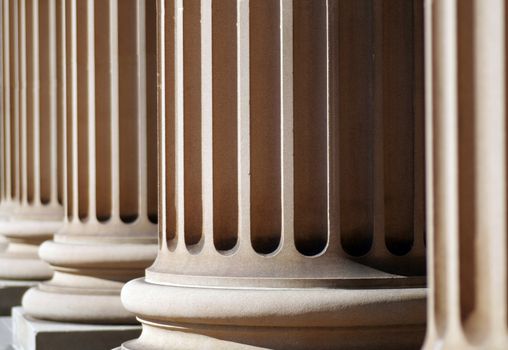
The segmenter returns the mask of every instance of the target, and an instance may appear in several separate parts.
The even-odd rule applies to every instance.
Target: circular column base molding
[[[36,253],[22,252],[10,252],[9,247],[6,252],[0,253],[0,279],[7,280],[41,281],[50,279],[53,273],[50,265],[39,259]]]
[[[120,300],[120,291],[126,281],[143,275],[145,269],[155,257],[157,249],[156,245],[127,243],[123,244],[103,243],[84,240],[80,242],[62,242],[48,241],[42,244],[40,251],[40,256],[51,265],[55,272],[52,279],[42,283],[26,292],[23,298],[22,305],[30,316],[41,319],[63,322],[109,324],[138,324],[134,315],[125,309]]]
[[[210,288],[194,286],[161,285],[138,279],[128,283],[122,291],[122,300],[127,309],[136,314],[143,325],[143,332],[140,338],[123,343],[122,350],[186,349],[322,349],[404,349],[417,348],[423,343],[426,315],[425,288],[355,289],[297,288],[264,288],[254,289]]]
[[[22,304],[28,314],[33,317],[40,319],[63,322],[84,323],[113,324],[135,324],[137,323],[134,315],[124,309],[120,300],[120,290],[115,294],[103,294],[97,293],[83,294],[79,294],[79,289],[74,292],[51,292],[35,287],[28,290],[23,297]]]

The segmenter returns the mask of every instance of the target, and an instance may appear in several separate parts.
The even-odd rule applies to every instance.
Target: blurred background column
[[[234,349],[246,347],[277,349],[416,349],[422,345],[425,326],[425,250],[423,48],[423,5],[421,1],[247,0],[158,0],[159,170],[160,245],[156,262],[146,271],[146,277],[129,282],[123,289],[122,298],[125,307],[137,315],[144,327],[140,338],[124,343],[120,349]]]
[[[429,182],[428,186],[429,250],[429,285],[428,326],[425,349],[508,349],[507,300],[507,244],[506,103],[506,70],[507,6],[504,0],[428,0],[426,9],[427,37],[427,65],[432,68],[427,75],[427,103],[433,114],[428,114],[428,168]]]

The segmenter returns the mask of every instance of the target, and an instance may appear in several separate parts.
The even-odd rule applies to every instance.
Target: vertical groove
[[[386,195],[390,195],[385,183],[385,174],[388,165],[384,157],[385,153],[385,118],[388,119],[384,114],[385,104],[385,94],[384,85],[385,81],[384,72],[384,36],[385,25],[383,18],[385,11],[384,7],[385,2],[381,0],[372,0],[372,37],[371,48],[373,58],[371,62],[372,66],[372,91],[370,91],[373,103],[371,112],[372,114],[372,158],[372,206],[373,230],[372,234],[371,255],[378,257],[387,255],[387,217],[385,216],[387,207]]]
[[[69,215],[67,206],[68,200],[68,179],[66,175],[66,169],[68,168],[67,155],[67,146],[66,142],[67,134],[67,76],[67,59],[66,55],[67,35],[66,17],[67,13],[66,0],[59,0],[57,6],[57,26],[58,40],[57,44],[58,64],[58,109],[58,129],[57,133],[58,141],[58,203],[64,206],[65,216]]]
[[[352,2],[339,2],[339,73],[341,84],[339,91],[339,147],[340,230],[342,246],[347,253],[357,256],[367,253],[371,247],[373,227],[373,200],[374,196],[373,179],[374,136],[372,132],[374,128],[373,111],[373,93],[372,89],[373,81],[373,27],[372,0],[360,0]]]
[[[165,38],[166,22],[166,17],[165,0],[157,0],[157,6],[156,22],[157,30],[157,104],[157,128],[160,132],[157,132],[157,189],[160,194],[157,199],[157,215],[159,219],[158,231],[159,253],[167,247],[166,234],[166,222],[167,218],[166,211],[167,193],[166,184],[166,124],[166,99],[164,95],[166,92],[165,80],[166,82],[166,73],[164,63],[166,56],[166,49],[164,45]]]
[[[176,244],[181,247],[184,240],[185,222],[185,201],[184,190],[185,188],[184,169],[184,96],[183,43],[184,38],[183,27],[183,0],[176,0],[174,5],[175,7],[175,73],[174,77],[175,89],[175,120],[174,129],[175,141],[174,145],[175,149],[175,194],[176,216]]]
[[[109,21],[110,29],[109,33],[110,37],[109,51],[111,70],[111,82],[109,94],[110,100],[110,142],[111,152],[110,156],[111,168],[111,215],[115,221],[120,218],[120,144],[119,134],[120,130],[119,81],[119,42],[118,13],[118,0],[111,0],[110,3]]]
[[[339,25],[339,0],[327,0],[327,104],[327,180],[328,186],[327,191],[328,197],[327,201],[328,213],[328,250],[333,254],[339,253],[342,249],[340,242],[340,181],[339,172],[340,168],[339,145],[339,87]]]
[[[214,191],[213,195],[214,203],[214,242],[217,250],[224,251],[232,249],[237,244],[238,218],[238,168],[237,151],[238,147],[237,132],[237,48],[236,44],[237,28],[236,24],[237,20],[237,0],[213,1],[212,10],[212,42],[213,88],[213,167]]]
[[[96,119],[96,75],[95,54],[96,50],[95,45],[95,0],[87,0],[87,22],[86,26],[87,36],[87,50],[86,54],[87,58],[87,103],[88,122],[87,129],[87,145],[88,179],[88,218],[93,221],[97,219],[96,202],[96,156],[95,152],[96,146],[95,123]]]
[[[157,152],[158,156],[157,165],[158,191],[157,212],[159,219],[158,231],[159,253],[167,248],[167,210],[167,200],[166,153],[166,95],[166,75],[165,66],[166,54],[165,49],[166,17],[166,7],[165,0],[157,0],[156,27],[157,36],[156,37],[157,61],[157,120]]]
[[[294,105],[294,135],[295,227],[295,243],[298,250],[305,255],[315,255],[323,250],[327,242],[327,168],[326,151],[327,147],[326,124],[326,88],[327,84],[326,61],[326,2],[322,0],[296,0],[293,5],[294,17],[294,92],[295,96]]]
[[[117,93],[118,85],[116,79],[118,75],[117,66],[118,56],[113,54],[118,34],[117,21],[117,0],[96,1],[94,8],[95,29],[94,27],[96,84],[98,88],[95,92],[95,136],[96,140],[95,159],[97,163],[95,176],[96,180],[95,188],[97,217],[98,221],[106,221],[112,217],[112,181],[119,181],[112,178],[112,157],[111,153],[112,131],[112,119],[117,118],[118,112],[115,108],[118,104]]]
[[[157,224],[157,178],[156,171],[157,153],[155,148],[156,142],[156,117],[157,109],[152,107],[157,106],[153,99],[157,92],[153,90],[156,85],[156,68],[155,63],[156,57],[153,37],[156,33],[156,29],[153,24],[153,18],[156,14],[155,1],[152,0],[144,1],[138,1],[136,10],[137,16],[137,50],[138,54],[137,67],[139,79],[138,84],[139,103],[138,108],[140,128],[139,126],[140,140],[140,168],[139,183],[140,191],[139,214],[145,219]]]
[[[383,25],[382,48],[383,61],[381,71],[376,73],[382,76],[382,101],[384,181],[384,222],[386,246],[391,253],[398,255],[403,255],[409,252],[413,243],[414,221],[414,144],[415,136],[414,127],[415,123],[414,106],[414,49],[413,2],[405,0],[396,0],[388,2],[383,2],[382,21]]]
[[[413,14],[414,22],[413,26],[414,56],[413,66],[414,82],[414,94],[413,98],[415,122],[414,127],[414,190],[414,221],[413,246],[411,252],[419,257],[424,257],[426,253],[425,238],[426,240],[426,213],[425,209],[427,200],[425,192],[426,171],[425,166],[426,153],[425,146],[426,131],[425,128],[425,111],[426,113],[425,100],[426,97],[425,90],[424,76],[426,72],[424,65],[424,55],[426,54],[424,44],[425,33],[424,10],[424,1],[420,0],[413,0]]]
[[[164,155],[160,179],[164,180],[164,190],[165,199],[162,207],[165,218],[163,224],[163,233],[165,233],[168,246],[172,247],[176,239],[176,170],[175,147],[175,104],[176,96],[174,80],[175,74],[175,59],[176,53],[175,46],[176,28],[175,17],[175,7],[172,0],[160,0],[165,2],[164,8],[163,29],[164,37],[160,38],[159,63],[159,79],[161,79],[161,98],[164,98],[159,103],[162,122],[161,124],[163,137],[160,142],[164,150],[162,155]]]
[[[13,6],[12,25],[12,35],[13,39],[11,51],[12,58],[11,63],[12,70],[14,71],[13,82],[11,86],[13,99],[13,108],[11,114],[11,134],[10,138],[11,146],[11,159],[12,163],[11,174],[11,194],[18,202],[20,193],[20,161],[19,154],[20,150],[19,119],[20,106],[19,95],[20,88],[19,81],[19,14],[18,1],[15,1]]]
[[[56,0],[48,0],[48,37],[48,47],[47,45],[49,60],[49,78],[50,92],[49,121],[48,125],[49,133],[49,137],[45,140],[41,140],[42,143],[46,143],[46,147],[48,147],[49,165],[45,165],[49,168],[49,174],[50,178],[47,184],[48,187],[46,197],[43,202],[57,204],[58,188],[58,159],[57,142],[58,138],[57,129],[58,108],[57,91],[57,50],[56,5]]]
[[[34,118],[35,113],[37,113],[38,108],[35,104],[35,96],[36,92],[35,88],[34,65],[33,60],[37,59],[34,55],[33,2],[34,1],[28,0],[26,8],[26,46],[27,68],[26,74],[27,76],[27,85],[26,118],[25,122],[26,130],[26,198],[28,203],[34,203],[35,190],[34,157]]]
[[[53,153],[56,149],[54,142],[56,141],[54,128],[56,120],[56,65],[54,51],[55,45],[54,8],[54,0],[41,0],[39,3],[39,39],[39,56],[34,56],[34,59],[39,61],[39,77],[35,78],[40,80],[39,99],[40,105],[35,107],[39,109],[39,128],[33,131],[38,134],[39,142],[36,146],[39,153],[39,175],[40,199],[41,203],[46,204],[50,202],[56,195],[54,182],[57,178],[55,169],[56,163],[55,157]]]
[[[25,0],[20,0],[19,3],[20,8],[19,13],[19,29],[20,35],[19,39],[20,43],[20,91],[20,113],[21,151],[21,202],[27,204],[27,184],[28,180],[27,175],[27,109],[27,60],[26,33],[27,29],[26,16],[26,4]]]
[[[147,190],[147,200],[146,209],[149,221],[153,223],[158,223],[157,209],[157,200],[158,196],[157,175],[157,97],[157,50],[155,38],[157,34],[157,27],[154,19],[157,15],[155,0],[144,0],[139,3],[140,11],[140,26],[143,30],[145,36],[144,41],[144,49],[146,57],[145,61],[146,87],[146,118],[147,130],[146,134],[147,150],[147,178],[146,182]]]
[[[200,240],[202,235],[202,174],[201,145],[200,141],[201,135],[201,56],[200,0],[186,0],[185,5],[183,23],[184,40],[183,44],[184,96],[184,173],[185,221],[185,241],[187,245],[197,244]]]
[[[66,71],[67,67],[66,50],[66,11],[65,0],[57,0],[55,11],[56,30],[57,36],[56,41],[57,79],[57,128],[56,132],[57,146],[57,203],[64,206],[64,210],[67,210],[64,204],[66,201],[66,180],[65,176],[66,160],[65,138],[67,133],[65,123],[67,104],[67,99],[66,90],[67,86]]]
[[[40,145],[41,137],[41,111],[45,112],[46,105],[42,103],[40,93],[41,89],[40,60],[40,31],[39,16],[40,18],[39,0],[32,0],[32,59],[32,75],[33,111],[32,138],[33,160],[34,202],[38,205],[41,201],[41,187],[42,183],[41,164],[41,149]]]
[[[4,87],[3,93],[4,99],[4,108],[5,112],[4,121],[5,121],[4,128],[4,133],[2,138],[4,147],[4,154],[3,152],[5,168],[4,170],[5,182],[5,189],[4,187],[5,198],[9,200],[12,199],[11,182],[11,159],[10,144],[11,112],[11,98],[10,98],[12,91],[11,73],[9,68],[11,59],[10,54],[11,43],[10,45],[11,31],[11,8],[9,0],[4,0],[3,3],[4,14],[3,31],[4,36],[3,41]]]
[[[458,85],[459,91],[458,102],[460,118],[458,122],[459,162],[459,223],[460,240],[459,244],[460,274],[460,309],[463,326],[466,326],[475,309],[476,287],[475,283],[476,269],[475,242],[477,238],[475,209],[476,205],[475,152],[475,103],[474,99],[475,91],[473,75],[474,71],[474,39],[473,32],[474,24],[472,0],[462,0],[462,4],[458,8],[458,55],[460,59],[458,63]]]
[[[69,58],[68,73],[69,78],[67,107],[67,121],[66,125],[67,129],[66,147],[67,153],[67,203],[67,214],[70,220],[78,218],[79,212],[79,192],[78,188],[79,184],[78,161],[78,138],[77,123],[79,110],[78,109],[78,101],[79,97],[77,88],[78,86],[78,42],[77,19],[77,0],[71,0],[68,9],[68,15],[69,21],[67,22],[69,35],[67,38],[67,47],[66,51]]]
[[[120,159],[120,216],[123,222],[134,222],[139,216],[138,210],[139,206],[138,200],[139,194],[139,178],[138,169],[140,160],[138,146],[139,142],[138,135],[139,118],[138,111],[137,63],[136,21],[136,0],[123,0],[118,3],[118,31],[123,34],[118,39],[119,81],[119,110],[120,116],[119,135],[120,145],[119,149]]]
[[[259,253],[271,253],[277,249],[281,239],[281,156],[280,128],[281,122],[280,113],[281,109],[280,98],[280,39],[278,35],[280,28],[280,3],[270,0],[255,0],[250,2],[250,123],[251,145],[250,149],[251,165],[251,206],[252,244],[254,249]]]
[[[75,31],[73,28],[75,22],[72,14],[72,10],[75,4],[70,0],[68,7],[65,0],[61,0],[62,2],[63,19],[66,34],[64,40],[63,54],[66,64],[64,68],[65,72],[65,101],[64,126],[64,170],[65,186],[64,190],[65,196],[65,214],[68,221],[72,220],[74,213],[74,202],[76,195],[74,191],[74,182],[77,176],[73,176],[73,145],[72,141],[73,129],[73,109],[75,105],[73,99],[75,94],[73,88],[75,82],[73,73],[75,70],[75,55],[73,55],[73,46]]]
[[[88,61],[87,52],[89,43],[88,36],[88,19],[91,15],[86,5],[92,0],[82,1],[76,1],[76,8],[73,14],[76,18],[77,35],[75,44],[77,47],[77,73],[76,82],[77,86],[73,86],[73,90],[77,92],[77,99],[76,103],[77,113],[73,121],[73,127],[76,133],[72,139],[77,152],[75,162],[75,167],[73,171],[77,182],[75,186],[75,193],[78,200],[76,209],[79,217],[82,221],[89,216],[89,194],[88,169],[89,165],[88,148],[88,120],[90,116],[88,109],[87,98],[89,91],[89,83],[87,79],[87,69]]]
[[[136,1],[134,12],[135,16],[135,29],[136,54],[136,84],[137,106],[138,128],[138,182],[138,216],[143,220],[147,220],[147,171],[148,173],[147,144],[148,140],[147,136],[147,89],[146,44],[144,34],[145,6],[145,1]]]

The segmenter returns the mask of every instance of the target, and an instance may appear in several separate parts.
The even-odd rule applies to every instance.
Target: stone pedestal
[[[51,265],[55,272],[53,278],[28,291],[24,296],[23,305],[27,314],[34,318],[54,321],[96,324],[137,324],[133,314],[124,309],[120,300],[120,291],[125,282],[143,275],[144,269],[152,263],[156,255],[157,205],[156,129],[155,38],[155,24],[148,18],[155,18],[155,2],[151,0],[134,1],[72,0],[58,2],[56,6],[56,22],[60,30],[57,38],[58,58],[62,63],[62,74],[60,102],[66,104],[66,117],[63,122],[65,191],[65,224],[53,239],[42,244],[39,252],[42,259]]]
[[[27,315],[22,307],[15,307],[12,312],[12,324],[14,337],[13,344],[17,350],[65,350],[69,349],[78,350],[99,350],[110,349],[123,340],[128,339],[140,333],[140,326],[133,326],[78,324],[62,323],[37,320]]]
[[[506,74],[507,69],[506,32],[508,6],[503,0],[481,1],[427,1],[427,50],[428,54],[427,97],[429,114],[427,120],[429,158],[428,165],[429,241],[429,282],[428,327],[424,350],[444,349],[449,350],[508,349],[508,332],[507,189],[506,155],[507,133]]]
[[[122,302],[144,325],[140,338],[122,344],[124,350],[221,348],[225,349],[417,349],[422,345],[425,325],[424,167],[422,44],[422,9],[417,1],[375,2],[302,0],[264,1],[251,0],[159,2],[159,95],[160,241],[157,259],[147,270],[145,278],[129,282],[122,290]],[[384,33],[404,33],[395,37]]]

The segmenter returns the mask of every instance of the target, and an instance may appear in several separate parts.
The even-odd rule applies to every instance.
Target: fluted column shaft
[[[427,40],[429,73],[427,77],[428,106],[434,112],[428,115],[428,149],[432,156],[428,163],[428,173],[431,178],[428,188],[429,208],[429,253],[432,259],[429,263],[430,278],[429,319],[425,349],[504,349],[508,347],[507,308],[507,287],[506,140],[506,28],[507,8],[505,0],[480,1],[433,0],[427,2],[426,14],[428,26]]]
[[[40,250],[40,256],[56,270],[53,279],[29,291],[24,297],[23,304],[30,316],[52,320],[97,323],[135,323],[134,317],[121,306],[119,295],[123,283],[142,274],[144,268],[154,260],[156,251],[157,196],[156,191],[156,133],[155,36],[155,2],[150,0],[130,1],[60,0],[58,4],[59,47],[58,56],[64,63],[61,68],[60,102],[64,109],[65,118],[62,127],[64,135],[65,203],[66,215],[64,227],[55,236],[54,240],[44,243]]]
[[[60,165],[62,160],[59,154],[61,135],[58,134],[58,127],[63,120],[57,105],[57,77],[56,36],[55,17],[56,13],[55,0],[38,1],[34,0],[5,0],[3,4],[3,76],[4,80],[2,126],[2,164],[3,174],[1,210],[11,219],[0,224],[0,233],[8,239],[10,243],[6,253],[0,256],[0,279],[31,280],[41,280],[50,278],[52,273],[48,265],[39,260],[37,253],[38,247],[41,242],[50,238],[61,226],[63,217],[62,196],[62,174]]]
[[[151,349],[167,343],[169,348],[233,348],[246,345],[268,348],[367,348],[413,346],[422,340],[424,317],[424,176],[422,8],[418,2],[336,1],[161,0],[158,4],[159,150],[160,245],[156,262],[146,271],[146,279],[131,282],[123,289],[123,304],[141,318],[144,330],[140,339],[122,345],[126,349]],[[333,311],[340,309],[354,310],[351,314]],[[392,338],[387,334],[394,331],[400,336]]]

